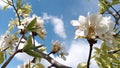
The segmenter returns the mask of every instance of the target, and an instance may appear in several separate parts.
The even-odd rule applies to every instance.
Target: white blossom
[[[13,36],[13,34],[12,36],[8,30],[2,37],[0,43],[1,41],[0,46],[0,48],[3,49],[7,48],[8,47],[12,48],[10,49],[14,49],[14,48],[16,41]]]
[[[105,41],[105,38],[111,39],[112,37],[111,38],[109,37],[113,35],[112,31],[113,33],[113,28],[115,24],[112,22],[110,17],[104,17],[100,14],[95,14],[91,15],[89,13],[87,17],[81,16],[80,15],[78,20],[72,20],[71,23],[72,25],[77,27],[77,29],[75,33],[75,38],[83,37],[90,38],[96,38],[96,36],[100,37],[100,39],[104,39]],[[106,36],[107,33],[110,33],[108,37],[108,35]],[[104,35],[106,37],[101,37]]]
[[[32,15],[32,17],[28,17],[22,20],[22,22],[20,26],[18,26],[18,29],[25,29],[25,26],[26,28],[28,24],[35,18],[36,18],[36,22],[37,21],[35,25],[33,26],[36,28],[38,28],[43,27],[44,21],[42,18],[35,15]],[[23,28],[23,26],[24,26],[24,27]]]
[[[32,17],[28,17],[22,20],[22,22],[20,26],[18,26],[17,25],[18,29],[22,29],[26,30],[26,28],[30,23],[32,20],[36,18],[36,22],[33,27],[33,28],[37,29],[33,31],[36,32],[40,37],[40,38],[44,39],[44,38],[46,34],[46,30],[44,28],[44,20],[42,18],[35,15],[32,15]]]

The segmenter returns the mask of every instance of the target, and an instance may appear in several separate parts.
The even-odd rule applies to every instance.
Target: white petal
[[[16,27],[19,29],[24,29],[24,26],[22,25]]]
[[[78,22],[79,21],[81,26],[87,26],[88,24],[86,17],[82,16],[79,16]]]
[[[96,30],[95,31],[97,36],[103,34],[105,34],[106,33],[108,28],[106,24],[101,23],[96,26]]]
[[[73,26],[80,26],[80,23],[76,20],[72,20],[71,23]]]
[[[111,21],[111,17],[104,17],[105,22],[103,22],[107,24],[105,25],[108,25],[108,29],[110,30],[114,30],[113,29],[115,25],[115,23]]]
[[[85,32],[81,30],[76,30],[75,35],[78,36],[85,36]]]
[[[95,14],[93,15],[88,15],[88,20],[89,24],[94,25],[100,24],[99,23],[102,19],[103,18],[101,14]]]

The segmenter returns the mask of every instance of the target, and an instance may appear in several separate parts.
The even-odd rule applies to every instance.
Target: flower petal
[[[72,20],[71,23],[73,26],[80,26],[80,23],[76,20]]]
[[[79,16],[78,22],[79,21],[80,22],[80,26],[88,26],[88,23],[86,17],[82,16]]]

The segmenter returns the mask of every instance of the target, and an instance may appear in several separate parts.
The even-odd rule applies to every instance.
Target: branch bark
[[[36,51],[43,55],[44,60],[45,59],[50,63],[51,63],[52,66],[58,68],[73,68],[68,66],[67,66],[60,63],[55,60],[47,54],[44,53],[39,51],[40,50],[34,50]]]
[[[8,59],[1,67],[2,68],[6,68],[6,67],[13,58],[18,52],[22,52],[22,50],[18,50],[14,52]]]

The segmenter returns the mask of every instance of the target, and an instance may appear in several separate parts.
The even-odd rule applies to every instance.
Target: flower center
[[[95,38],[94,34],[95,36],[95,26],[91,25],[86,29],[88,29],[88,33],[87,37],[90,38]]]

